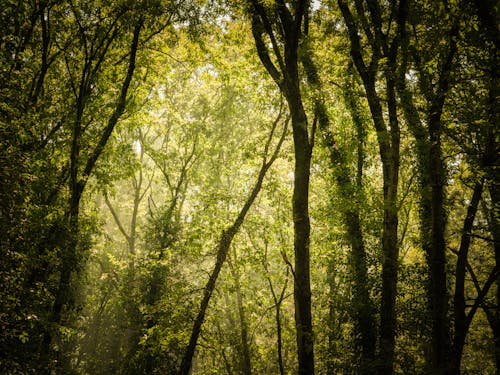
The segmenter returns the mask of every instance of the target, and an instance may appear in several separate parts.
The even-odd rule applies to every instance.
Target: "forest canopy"
[[[153,374],[279,374],[444,375],[500,373],[500,259],[499,92],[500,8],[495,0],[121,0],[108,2],[96,0],[0,0],[0,368],[2,374],[146,375]]]

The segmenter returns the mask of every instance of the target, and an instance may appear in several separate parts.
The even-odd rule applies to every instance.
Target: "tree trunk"
[[[197,315],[193,324],[189,341],[181,361],[179,375],[189,375],[198,339],[201,333],[201,329],[205,318],[206,312],[220,272],[225,261],[232,241],[243,223],[245,217],[260,191],[265,175],[277,157],[280,149],[285,137],[288,120],[287,120],[281,137],[272,155],[267,162],[268,155],[264,154],[262,165],[258,175],[257,180],[253,188],[234,222],[227,230],[223,230],[217,246],[217,253],[215,265],[205,286],[202,300]],[[281,112],[274,123],[264,151],[267,151],[271,142],[274,131],[281,117]]]
[[[405,34],[406,21],[408,14],[408,3],[404,0],[399,1],[397,5],[391,8],[391,16],[396,20],[397,30],[391,41],[383,36],[382,13],[381,4],[377,2],[368,2],[367,6],[368,14],[372,23],[368,29],[362,29],[370,34],[371,61],[367,65],[362,51],[359,28],[357,22],[345,0],[337,0],[343,16],[349,35],[352,59],[363,82],[374,126],[376,131],[382,165],[383,185],[383,200],[382,255],[382,289],[380,313],[379,349],[378,358],[378,372],[382,375],[391,375],[394,371],[396,320],[395,304],[397,289],[399,246],[398,241],[398,216],[397,197],[398,193],[400,133],[397,112],[397,105],[395,91],[397,84],[398,51]],[[387,100],[382,102],[377,92],[377,67],[381,58],[387,58],[387,66],[384,71],[385,85]],[[385,101],[388,117],[388,124],[386,122],[382,105]]]
[[[464,221],[460,246],[457,257],[454,302],[454,321],[453,354],[450,358],[450,375],[460,375],[460,365],[464,346],[467,333],[471,319],[467,317],[466,311],[465,288],[466,267],[471,239],[471,233],[473,228],[473,224],[481,197],[483,188],[483,180],[475,185],[471,202],[468,208],[466,217]]]
[[[447,314],[448,296],[446,274],[446,262],[445,231],[446,215],[444,207],[444,200],[445,170],[442,155],[440,131],[441,124],[440,117],[441,112],[437,113],[432,111],[428,121],[429,125],[430,154],[428,167],[431,190],[431,235],[430,252],[427,256],[430,270],[430,305],[431,309],[432,339],[431,369],[438,374],[445,372],[447,364],[447,352],[450,346]]]
[[[295,256],[294,287],[296,339],[297,343],[298,375],[314,375],[314,360],[311,303],[310,274],[310,231],[309,208],[308,204],[310,168],[314,134],[309,139],[308,123],[301,96],[298,66],[298,49],[302,34],[302,26],[308,10],[309,2],[304,0],[298,0],[293,8],[293,12],[283,3],[278,3],[276,9],[278,16],[279,25],[272,24],[269,20],[269,10],[257,0],[252,0],[253,10],[252,31],[260,60],[287,100],[288,106],[290,112],[293,132],[295,164],[294,171],[294,184],[292,205],[294,228],[294,252]],[[265,42],[262,37],[263,32],[271,39],[271,47],[277,61],[279,69],[274,65],[269,53],[269,44]],[[283,45],[279,45],[274,33],[283,33]]]
[[[358,169],[356,173],[357,187],[352,182],[349,166],[344,155],[336,143],[330,127],[330,123],[324,102],[320,99],[322,95],[321,84],[316,67],[311,57],[311,53],[308,49],[308,45],[304,43],[304,52],[301,57],[308,83],[317,91],[314,102],[316,116],[322,136],[323,143],[329,154],[330,165],[340,192],[343,202],[339,208],[343,215],[346,228],[346,236],[351,248],[351,264],[353,271],[354,294],[352,304],[355,315],[357,335],[357,343],[361,350],[360,374],[373,374],[376,344],[376,333],[375,310],[369,292],[365,249],[359,211],[359,204],[358,199],[352,197],[360,195],[363,161],[363,125],[360,118],[356,114],[353,93],[344,92],[344,97],[347,103],[358,134]]]
[[[273,299],[275,311],[276,330],[277,338],[277,345],[278,363],[280,375],[285,375],[285,371],[283,359],[283,353],[282,332],[281,311],[281,307],[282,303],[285,298],[285,294],[288,284],[289,269],[287,268],[286,278],[280,293],[278,297],[277,293],[276,293],[272,282],[267,263],[268,245],[266,240],[265,245],[265,253],[263,261],[263,267],[266,273],[266,277]]]
[[[309,251],[310,239],[310,226],[308,206],[311,149],[309,142],[307,128],[307,120],[301,100],[297,81],[297,86],[288,101],[292,119],[294,144],[295,166],[293,200],[292,204],[294,228],[295,277],[294,281],[295,313],[299,369],[299,375],[314,375],[313,335],[312,330],[311,301],[310,276],[310,255]]]
[[[250,352],[250,348],[248,340],[248,329],[243,302],[243,298],[241,290],[240,275],[237,264],[236,251],[234,251],[233,254],[233,262],[229,262],[230,267],[232,275],[234,280],[234,284],[237,301],[237,306],[240,330],[240,344],[241,350],[240,363],[241,371],[243,375],[251,375],[252,373]]]
[[[427,362],[428,370],[434,374],[443,374],[447,372],[451,341],[447,316],[448,308],[448,296],[446,272],[446,251],[445,232],[447,215],[445,208],[446,167],[443,159],[441,142],[443,109],[449,89],[454,57],[457,49],[458,27],[458,20],[447,31],[447,43],[439,61],[437,73],[434,77],[428,72],[420,59],[418,51],[414,52],[414,59],[419,72],[419,82],[420,89],[427,103],[426,121],[427,127],[424,127],[410,93],[405,86],[405,71],[401,68],[398,90],[406,119],[409,127],[416,141],[420,186],[420,226],[422,247],[426,255],[429,272],[428,284],[429,304],[429,312],[431,324],[431,352]],[[402,66],[406,68],[406,60]],[[433,80],[438,82],[432,85]],[[405,40],[407,46],[409,41]]]
[[[490,229],[494,243],[494,249],[495,261],[497,269],[500,269],[500,191],[498,181],[490,181],[489,191],[491,199],[492,209],[491,207]],[[496,364],[497,374],[500,374],[500,272],[499,272],[496,279],[496,292],[495,296],[496,300],[496,306],[494,310],[488,314],[488,318],[493,335],[494,341],[495,360]]]
[[[348,237],[350,240],[352,252],[351,258],[351,262],[354,273],[353,298],[352,304],[354,309],[356,321],[357,329],[360,335],[358,339],[358,344],[362,349],[361,353],[360,374],[374,374],[374,367],[376,340],[376,332],[375,311],[369,294],[368,281],[368,276],[366,260],[366,254],[362,238],[362,232],[358,213],[347,212],[346,215],[346,221],[348,229]]]
[[[447,305],[448,297],[446,285],[446,265],[444,232],[446,215],[444,209],[444,167],[442,159],[440,128],[440,115],[443,107],[433,109],[429,112],[434,114],[428,120],[429,128],[425,129],[422,125],[419,114],[414,105],[411,95],[404,87],[404,82],[398,91],[409,128],[416,142],[420,190],[420,228],[422,249],[426,255],[429,268],[429,279],[428,283],[429,295],[429,309],[431,317],[431,351],[430,366],[436,374],[443,373],[446,365],[447,349],[450,345],[447,320]]]
[[[285,375],[284,364],[283,360],[282,347],[282,334],[281,313],[281,304],[276,304],[276,308],[275,317],[276,321],[277,339],[278,364],[279,365],[280,375]]]
[[[394,370],[394,359],[396,324],[396,318],[395,303],[397,291],[398,260],[399,254],[397,231],[398,225],[397,202],[398,164],[389,163],[384,169],[384,216],[382,234],[382,247],[383,251],[382,274],[382,287],[381,306],[380,313],[381,317],[380,328],[380,339],[379,358],[380,364],[379,375],[392,374]]]
[[[371,298],[368,277],[367,256],[364,242],[364,238],[360,216],[359,202],[362,195],[362,183],[364,159],[364,153],[365,131],[363,122],[359,115],[359,109],[354,96],[353,88],[344,90],[344,97],[350,112],[357,134],[357,160],[356,185],[354,188],[347,175],[342,179],[346,181],[342,190],[346,203],[349,198],[350,192],[356,191],[357,195],[356,208],[345,211],[345,219],[347,227],[348,237],[351,244],[352,252],[351,260],[354,270],[354,294],[353,303],[356,313],[358,327],[361,337],[361,344],[362,352],[360,374],[375,374],[376,328],[375,308]],[[340,166],[340,170],[346,170],[346,167]]]

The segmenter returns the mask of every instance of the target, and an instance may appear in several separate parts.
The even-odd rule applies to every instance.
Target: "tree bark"
[[[447,316],[448,308],[448,295],[446,273],[446,248],[445,233],[447,216],[445,206],[446,169],[442,153],[442,115],[445,102],[450,86],[453,60],[457,50],[458,22],[456,20],[447,33],[448,44],[438,65],[437,76],[432,77],[428,74],[418,56],[418,52],[414,53],[414,58],[420,74],[419,85],[427,103],[426,119],[427,129],[418,120],[418,116],[408,92],[401,90],[402,100],[409,122],[409,126],[416,139],[418,153],[417,157],[420,171],[421,197],[421,221],[422,247],[426,254],[427,262],[429,266],[429,279],[428,283],[429,297],[429,309],[431,324],[431,354],[428,360],[428,369],[434,374],[443,374],[448,371],[451,341]],[[437,84],[431,85],[432,79],[437,77]]]
[[[437,69],[433,73],[426,68],[426,62],[422,62],[420,51],[430,46],[418,44],[417,25],[413,25],[414,32],[414,45],[412,51],[413,60],[419,73],[418,85],[426,102],[425,123],[421,119],[411,93],[407,88],[404,75],[409,54],[405,53],[398,90],[407,124],[416,142],[420,189],[420,221],[421,243],[426,256],[429,269],[428,284],[428,306],[431,325],[431,349],[427,361],[428,371],[434,374],[443,374],[450,371],[449,362],[453,362],[450,349],[452,344],[447,315],[449,297],[447,288],[446,267],[446,242],[445,235],[447,216],[445,207],[446,167],[443,157],[441,136],[443,131],[442,116],[445,101],[450,89],[454,58],[457,51],[457,40],[459,36],[459,22],[458,15],[448,29],[443,29],[445,41],[443,51],[439,51],[440,58],[437,63]],[[463,264],[457,264],[457,270],[463,270]],[[405,49],[411,43],[405,39]],[[456,296],[455,303],[461,298]],[[458,262],[464,261],[459,257]]]
[[[429,120],[429,127],[430,153],[428,169],[431,188],[431,213],[430,252],[427,257],[430,270],[430,296],[432,340],[431,368],[437,375],[446,371],[448,352],[450,345],[449,332],[447,314],[448,296],[446,274],[446,256],[445,235],[446,215],[444,207],[444,201],[445,171],[442,154],[440,132],[440,117],[441,113],[431,112]]]
[[[343,197],[347,203],[350,193],[355,191],[357,196],[355,208],[348,209],[345,213],[345,219],[348,237],[352,250],[351,263],[354,270],[354,290],[353,303],[360,335],[360,345],[362,349],[360,374],[375,374],[376,337],[377,333],[376,326],[375,309],[374,304],[370,296],[370,290],[368,276],[367,256],[364,239],[363,230],[361,225],[359,201],[362,196],[362,179],[363,173],[365,132],[364,125],[359,115],[356,101],[353,90],[348,89],[344,91],[344,98],[348,106],[357,134],[357,159],[356,186],[352,186],[351,180],[346,176],[339,179],[344,181]],[[343,167],[339,165],[340,171],[347,170],[347,166]],[[340,180],[338,186],[342,186]]]
[[[299,370],[299,375],[314,374],[313,338],[311,308],[310,269],[310,255],[309,251],[310,237],[310,225],[308,207],[309,183],[311,152],[307,130],[307,120],[301,102],[299,93],[295,92],[288,104],[291,110],[292,124],[294,135],[295,175],[294,176],[293,209],[294,233],[295,273],[294,285],[295,309],[295,317],[297,333],[297,339]]]

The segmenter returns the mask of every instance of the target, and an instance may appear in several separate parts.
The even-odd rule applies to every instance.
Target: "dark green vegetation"
[[[275,0],[199,1],[0,0],[0,374],[304,374],[500,374],[500,276],[499,93],[500,9],[495,1],[366,0],[296,1]]]

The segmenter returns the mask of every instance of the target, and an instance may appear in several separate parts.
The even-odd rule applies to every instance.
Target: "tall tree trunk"
[[[336,143],[331,128],[326,108],[324,104],[320,79],[306,40],[303,44],[304,53],[300,54],[308,82],[316,92],[314,101],[315,113],[321,133],[323,144],[329,154],[330,165],[340,192],[343,202],[339,208],[343,215],[346,228],[346,236],[351,248],[351,264],[353,271],[353,277],[354,289],[352,306],[355,313],[357,336],[357,343],[361,350],[361,362],[359,370],[361,374],[373,374],[376,345],[376,334],[375,311],[370,295],[368,283],[368,274],[366,262],[366,255],[360,218],[358,197],[353,200],[353,196],[359,197],[361,186],[363,159],[363,137],[364,129],[357,112],[355,101],[352,92],[344,92],[344,97],[348,106],[358,134],[358,159],[356,175],[357,187],[353,184],[350,174],[350,169],[345,156]]]
[[[420,222],[420,241],[429,266],[429,278],[428,282],[429,298],[429,310],[431,318],[431,363],[429,367],[437,374],[443,373],[447,355],[447,351],[451,344],[446,316],[448,297],[446,283],[446,264],[444,235],[445,223],[444,198],[444,167],[442,159],[440,136],[433,134],[434,142],[430,140],[429,130],[423,127],[419,114],[415,107],[410,94],[405,88],[398,91],[409,128],[415,138],[417,151],[416,155],[419,173],[420,197],[419,208]],[[434,123],[441,119],[434,119]]]
[[[403,67],[399,72],[400,78],[397,88],[407,123],[416,143],[420,190],[420,222],[421,242],[427,261],[429,269],[428,286],[429,302],[428,306],[431,324],[431,352],[427,362],[428,371],[434,374],[445,374],[448,370],[450,355],[451,340],[447,316],[448,310],[448,296],[446,272],[446,249],[445,232],[447,216],[445,206],[446,169],[443,157],[441,136],[442,132],[442,115],[446,97],[449,91],[454,57],[457,49],[458,21],[455,21],[446,34],[447,44],[438,65],[435,76],[431,76],[422,62],[418,51],[413,50],[413,57],[419,72],[419,86],[427,103],[426,118],[426,127],[421,120],[410,91],[406,88],[405,77],[405,71],[408,57],[406,46],[410,43],[404,38],[405,49]],[[438,82],[432,85],[433,80]]]
[[[382,234],[382,247],[383,251],[382,274],[382,290],[380,316],[381,315],[380,330],[379,357],[380,365],[379,374],[392,374],[394,370],[394,359],[396,324],[396,316],[395,305],[397,290],[398,262],[399,252],[397,232],[398,224],[397,201],[398,172],[399,168],[399,149],[389,163],[383,168],[384,189],[384,214]],[[399,144],[395,147],[399,148]]]
[[[430,187],[430,212],[430,236],[427,257],[430,273],[429,281],[432,340],[432,348],[429,365],[429,370],[436,374],[444,374],[447,370],[451,341],[447,316],[448,308],[448,295],[446,273],[446,245],[445,238],[446,214],[444,202],[446,181],[446,172],[442,152],[441,138],[442,132],[442,115],[446,97],[449,91],[453,60],[457,49],[458,21],[449,29],[449,47],[443,60],[440,61],[438,81],[435,89],[430,86],[431,78],[421,80],[421,86],[428,103],[427,122],[428,128],[429,155],[425,169]]]
[[[269,22],[271,17],[268,9],[257,0],[251,0],[253,8],[252,29],[257,50],[260,60],[287,100],[288,106],[290,112],[293,132],[295,165],[294,170],[294,184],[292,205],[294,228],[294,252],[295,256],[294,285],[295,317],[298,364],[298,375],[314,375],[314,361],[310,279],[310,231],[309,208],[308,204],[310,168],[314,135],[314,129],[309,137],[307,118],[301,96],[298,66],[298,49],[302,34],[303,21],[308,11],[309,2],[305,0],[297,0],[291,11],[284,2],[277,2],[276,7],[279,25]],[[275,66],[269,52],[269,44],[264,41],[262,36],[264,32],[271,41],[271,48],[276,58],[279,69]],[[275,34],[283,33],[283,45],[278,44]]]
[[[379,373],[384,374],[392,373],[394,369],[394,357],[396,329],[396,314],[395,307],[397,288],[399,252],[398,231],[398,204],[397,199],[398,195],[400,131],[397,116],[395,88],[396,84],[394,77],[397,50],[389,55],[389,63],[392,67],[390,73],[386,73],[387,104],[389,119],[389,133],[390,141],[388,151],[383,151],[387,146],[382,145],[379,138],[381,156],[387,153],[386,160],[382,157],[384,188],[384,214],[382,240],[383,255],[381,313],[380,336],[380,355],[381,365]],[[405,15],[398,14],[399,22],[399,29],[404,28]],[[405,13],[404,4],[399,12]],[[405,2],[401,1],[400,6]]]
[[[314,375],[313,337],[312,328],[311,303],[310,274],[310,254],[309,250],[310,238],[310,226],[308,205],[311,152],[307,129],[307,120],[301,100],[297,81],[290,99],[288,99],[292,121],[294,144],[295,166],[293,200],[294,242],[295,264],[294,292],[295,302],[295,319],[296,323],[299,370],[299,375]]]
[[[371,60],[367,65],[363,54],[357,21],[352,14],[346,1],[337,0],[346,25],[351,45],[351,56],[358,72],[363,82],[374,126],[376,131],[382,165],[383,187],[382,265],[382,293],[381,297],[378,366],[378,374],[389,375],[394,372],[396,321],[395,305],[397,289],[399,246],[398,241],[398,209],[397,204],[399,169],[399,152],[400,134],[395,91],[397,83],[398,52],[405,33],[406,21],[408,13],[408,3],[404,0],[399,1],[397,5],[391,8],[391,19],[395,18],[397,25],[397,30],[391,41],[385,37],[382,28],[382,11],[380,2],[367,2],[367,9],[372,25],[363,25],[363,30],[370,33]],[[386,103],[388,124],[384,118],[383,103],[376,90],[377,80],[377,67],[381,58],[387,58],[387,66],[384,73],[387,98]],[[362,7],[357,7],[358,11],[363,11]]]
[[[437,112],[432,110],[428,120],[429,126],[430,155],[428,168],[429,174],[429,180],[431,187],[431,224],[430,251],[428,255],[428,262],[430,270],[430,299],[432,339],[431,369],[438,375],[446,371],[448,352],[450,346],[448,322],[447,316],[448,306],[448,296],[446,274],[446,261],[445,230],[446,216],[444,204],[445,169],[442,155],[441,140],[441,111]]]
[[[494,39],[496,48],[492,52],[490,60],[490,69],[491,75],[489,85],[488,105],[489,121],[489,130],[485,159],[486,178],[491,201],[490,230],[493,238],[495,259],[497,269],[500,269],[500,155],[500,148],[498,124],[500,120],[500,109],[498,105],[498,98],[500,95],[500,73],[498,69],[498,65],[500,60],[500,47],[499,42],[500,38],[499,33],[489,33],[490,38]],[[500,271],[496,280],[496,308],[494,311],[494,322],[492,326],[494,338],[497,374],[500,374]],[[483,14],[482,18],[486,18],[488,14]],[[487,24],[486,19],[482,23]],[[495,28],[498,30],[498,23]]]
[[[353,303],[356,314],[358,327],[361,337],[361,343],[362,353],[360,374],[371,374],[375,373],[376,329],[375,307],[370,296],[370,290],[368,276],[367,256],[365,247],[363,231],[361,224],[359,204],[362,194],[362,184],[364,157],[364,153],[365,131],[363,122],[359,114],[359,103],[356,102],[353,88],[348,88],[344,90],[344,99],[346,102],[356,129],[357,137],[357,158],[356,187],[352,186],[351,179],[347,176],[337,178],[340,180],[349,181],[344,183],[343,197],[347,203],[349,192],[356,191],[357,196],[355,209],[348,209],[345,213],[345,220],[347,227],[348,238],[351,244],[352,252],[351,261],[354,271],[354,294]],[[346,170],[348,168],[340,166],[340,170]]]

